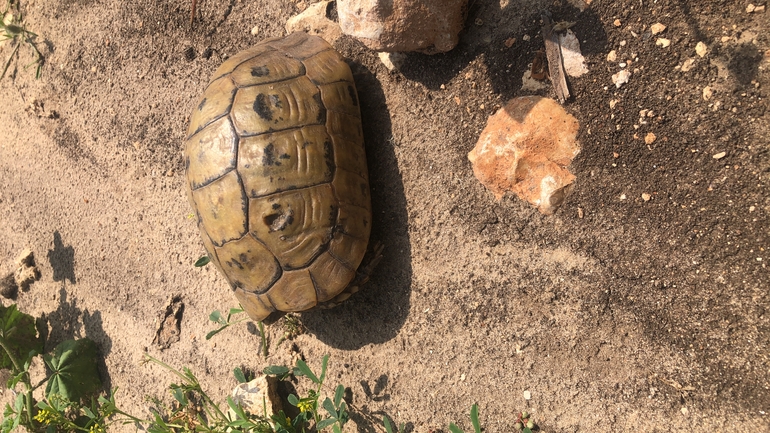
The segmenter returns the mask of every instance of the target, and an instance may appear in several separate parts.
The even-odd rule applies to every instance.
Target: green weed
[[[5,8],[0,14],[0,41],[11,40],[15,45],[11,54],[6,61],[0,75],[0,79],[4,78],[9,68],[13,58],[18,54],[20,45],[25,44],[31,48],[34,54],[35,58],[32,62],[24,67],[25,69],[32,65],[36,65],[36,79],[41,76],[42,67],[44,62],[44,58],[38,49],[34,40],[38,35],[26,29],[23,16],[20,10],[20,4],[19,0],[7,0]]]

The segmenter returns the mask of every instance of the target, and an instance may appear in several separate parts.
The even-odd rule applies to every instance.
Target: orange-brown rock
[[[474,175],[500,200],[510,190],[539,209],[542,214],[551,215],[570,191],[575,177],[567,168],[580,149],[576,137],[579,126],[577,120],[569,114],[554,100],[537,96],[514,98],[489,119],[475,147],[468,156],[473,166]]]

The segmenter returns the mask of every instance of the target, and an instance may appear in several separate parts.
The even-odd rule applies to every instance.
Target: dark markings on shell
[[[285,230],[289,226],[294,222],[293,212],[290,208],[288,212],[277,212],[267,215],[263,217],[263,221],[269,228],[270,232],[281,231]]]
[[[260,77],[267,76],[271,73],[270,72],[269,68],[266,66],[258,66],[251,69],[251,75],[255,77]]]
[[[325,140],[323,144],[324,148],[324,158],[328,169],[325,173],[325,177],[330,178],[332,177],[334,172],[336,168],[334,159],[333,148],[332,144],[329,140]]]
[[[263,153],[262,162],[262,166],[279,166],[282,164],[276,160],[274,153],[274,143],[269,143],[265,148]]]
[[[265,120],[269,121],[273,119],[273,114],[268,102],[266,94],[259,93],[257,96],[253,105],[253,109],[257,114],[261,118]]]
[[[317,123],[322,125],[326,125],[327,112],[326,108],[322,101],[320,92],[313,94],[313,98],[319,107],[319,111],[317,119]]]
[[[202,111],[207,101],[207,98],[204,97],[199,104],[197,108],[199,110],[197,111]]]
[[[282,102],[279,96],[274,94],[269,96],[270,101],[275,108],[280,109],[282,108]]]
[[[357,107],[358,105],[358,101],[357,96],[355,90],[352,85],[349,85],[347,88],[352,101],[353,105]]]

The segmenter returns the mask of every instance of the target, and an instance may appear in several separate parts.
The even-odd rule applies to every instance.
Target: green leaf
[[[0,425],[0,432],[5,433],[10,433],[14,428],[14,417],[15,413],[9,404],[6,404],[3,414],[3,418],[2,425]]]
[[[171,390],[172,395],[176,401],[180,403],[184,408],[188,405],[188,400],[185,394],[185,393],[180,387],[172,385]]]
[[[383,416],[383,423],[387,433],[393,433],[392,427],[390,423],[390,422],[386,416]]]
[[[265,368],[264,367],[263,372],[266,375],[284,376],[290,372],[290,368],[283,366],[269,366]]]
[[[342,385],[338,385],[335,391],[334,402],[334,406],[339,409],[341,401],[344,395],[344,388]]]
[[[331,426],[331,425],[336,423],[336,419],[330,418],[326,418],[328,419],[321,420],[316,426],[317,430],[320,431],[327,427]]]
[[[327,366],[329,358],[328,354],[323,357],[322,362],[322,366],[321,375],[319,381],[319,383],[323,383],[324,380],[326,375],[327,370]]]
[[[102,386],[97,367],[97,346],[93,341],[87,338],[76,340],[65,340],[54,349],[53,356],[49,355],[44,356],[44,360],[53,372],[47,385],[45,394],[50,401],[54,393],[76,403],[83,396],[98,391]]]
[[[480,422],[479,423],[478,412],[478,405],[474,404],[471,409],[470,416],[475,432],[476,433],[481,433]]]
[[[203,255],[205,256],[201,256],[195,263],[194,266],[197,267],[201,267],[206,266],[210,261],[210,257],[207,255]]]
[[[215,335],[227,328],[230,325],[225,325],[206,334],[205,339],[208,340],[212,338]]]
[[[227,399],[228,406],[233,410],[240,419],[246,420],[249,418],[248,417],[243,409],[240,404],[236,404],[234,400],[233,400],[231,396],[228,396]]]
[[[335,424],[333,427],[333,432],[336,433],[341,433],[341,430],[340,426]]]
[[[288,402],[294,406],[297,407],[299,403],[299,401],[298,397],[293,394],[290,394],[287,398]]]
[[[236,367],[233,371],[234,375],[236,379],[239,383],[247,383],[248,381],[245,376],[241,368],[240,367]]]
[[[4,343],[5,347],[10,351],[10,354],[4,350],[0,350],[0,369],[11,369],[14,373],[18,373],[15,368],[11,359],[12,355],[21,366],[26,364],[36,354],[43,353],[43,344],[42,337],[38,335],[35,325],[35,320],[32,316],[19,312],[15,303],[7,307],[0,305],[0,338]]]
[[[231,316],[242,313],[244,312],[243,308],[230,308],[228,315],[228,321]]]
[[[307,376],[313,383],[320,384],[321,382],[318,378],[310,369],[306,363],[303,360],[299,359],[296,362],[296,368],[301,372],[300,376],[301,375]],[[297,375],[296,370],[295,371],[295,375]]]
[[[92,410],[86,406],[85,405],[82,409],[86,415],[87,416],[92,419],[96,418],[96,416]]]
[[[524,427],[522,431],[524,433],[532,433],[532,430],[530,428],[526,427]]]
[[[339,415],[331,400],[327,397],[323,402],[322,407],[329,413],[332,418],[337,419]]]
[[[449,428],[450,432],[455,433],[463,433],[463,431],[453,423],[450,423]]]
[[[220,311],[219,310],[215,310],[210,313],[209,317],[210,321],[220,324],[224,324],[226,323],[223,319]]]

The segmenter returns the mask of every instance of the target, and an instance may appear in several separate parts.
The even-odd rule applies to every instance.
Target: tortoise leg
[[[316,307],[324,309],[333,308],[346,300],[355,293],[359,291],[360,287],[367,282],[374,269],[381,260],[384,247],[380,242],[376,242],[371,250],[367,252],[361,264],[358,269],[354,278],[342,292],[330,300],[323,303],[319,303]]]

